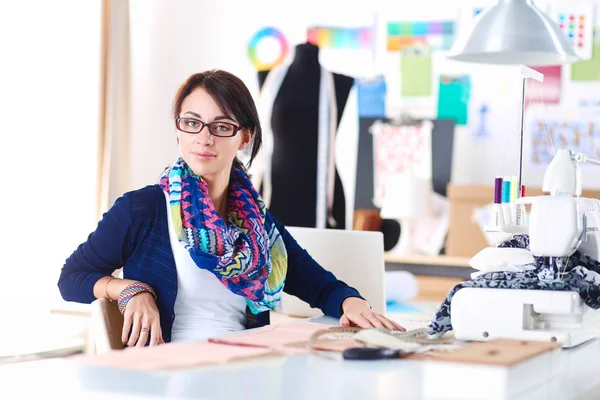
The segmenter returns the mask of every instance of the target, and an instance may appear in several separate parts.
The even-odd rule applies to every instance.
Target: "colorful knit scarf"
[[[171,216],[179,241],[189,252],[196,265],[212,273],[232,292],[245,298],[247,305],[254,314],[275,308],[281,297],[287,270],[287,253],[282,239],[270,215],[266,213],[266,208],[263,201],[244,172],[234,166],[232,171],[228,193],[227,216],[229,224],[221,218],[208,194],[208,185],[203,179],[195,174],[181,157],[173,166],[165,171],[160,179],[159,185],[169,196]]]

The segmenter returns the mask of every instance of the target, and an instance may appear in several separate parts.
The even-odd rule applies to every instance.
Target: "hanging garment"
[[[429,121],[414,125],[398,125],[376,121],[368,130],[373,136],[373,152],[374,168],[373,173],[374,191],[373,204],[381,209],[385,196],[386,184],[398,174],[410,174],[429,181],[432,177],[432,154],[431,139],[433,124]]]

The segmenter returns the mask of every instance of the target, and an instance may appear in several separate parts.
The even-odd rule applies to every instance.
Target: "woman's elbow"
[[[57,285],[62,298],[66,301],[76,301],[75,291],[73,289],[73,285],[71,281],[68,277],[63,271],[60,275]]]
[[[90,303],[95,299],[92,292],[88,294],[86,282],[89,280],[87,275],[82,275],[82,273],[78,271],[65,271],[64,268],[61,272],[57,285],[62,298],[66,301],[69,301],[81,303]]]

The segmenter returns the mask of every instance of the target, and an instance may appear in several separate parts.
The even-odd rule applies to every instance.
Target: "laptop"
[[[374,311],[385,313],[385,289],[384,276],[385,272],[383,234],[379,232],[291,227],[285,227],[298,243],[302,247],[324,268],[333,273],[336,277],[357,290],[369,303]],[[294,296],[283,293],[278,310],[286,315],[302,317],[311,317],[323,315],[320,309],[312,308],[305,302]]]

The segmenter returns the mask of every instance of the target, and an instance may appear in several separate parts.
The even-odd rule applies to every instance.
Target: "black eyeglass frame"
[[[186,133],[195,134],[199,134],[206,126],[211,135],[218,137],[231,137],[235,136],[242,127],[240,127],[234,124],[229,122],[215,121],[208,123],[206,123],[200,120],[195,118],[185,117],[178,117],[175,121],[176,129]],[[228,135],[223,135],[214,133],[210,126],[214,124],[226,124],[232,126],[234,130],[232,134]],[[192,120],[197,122],[201,125],[200,129],[196,132],[189,131],[181,129],[179,125],[180,121],[184,119],[187,120]]]

